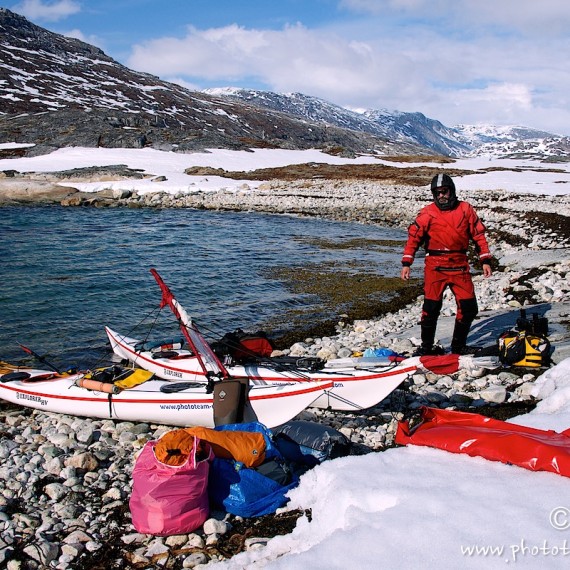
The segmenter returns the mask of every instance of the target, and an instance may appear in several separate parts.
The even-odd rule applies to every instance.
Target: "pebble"
[[[261,538],[260,537],[256,538],[250,538],[246,539],[245,544],[246,551],[247,550],[255,550],[263,548],[267,543],[269,539],[265,538]]]
[[[228,522],[214,519],[210,518],[204,522],[203,526],[203,530],[206,535],[213,535],[211,534],[223,535],[227,533],[231,526]]]
[[[183,564],[183,568],[194,568],[199,565],[203,565],[208,564],[209,560],[205,553],[197,552],[190,555],[184,559]]]

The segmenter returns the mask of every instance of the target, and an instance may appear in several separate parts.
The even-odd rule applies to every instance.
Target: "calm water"
[[[0,258],[3,270],[0,286],[0,359],[19,361],[27,356],[16,344],[21,342],[60,367],[92,367],[111,355],[103,325],[136,337],[144,336],[135,326],[155,320],[161,293],[149,271],[152,266],[157,269],[182,305],[212,339],[238,327],[251,330],[262,328],[264,321],[295,306],[310,306],[316,299],[291,293],[284,284],[267,276],[267,268],[332,261],[340,267],[354,259],[355,252],[348,249],[322,249],[309,238],[339,241],[355,239],[403,239],[403,232],[353,224],[246,213],[217,213],[189,210],[139,210],[47,207],[43,208],[10,207],[1,209]],[[389,252],[359,250],[358,257],[384,273],[389,266],[399,271],[400,250]],[[177,332],[175,322],[167,307],[158,316],[156,331],[171,335]]]

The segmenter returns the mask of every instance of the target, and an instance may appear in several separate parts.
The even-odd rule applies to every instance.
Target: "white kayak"
[[[232,378],[249,379],[252,386],[268,384],[294,382],[303,384],[327,381],[333,381],[333,387],[327,390],[310,405],[325,409],[352,411],[366,409],[376,405],[388,396],[409,376],[417,370],[419,363],[417,359],[395,363],[386,358],[341,359],[330,361],[320,370],[313,370],[302,365],[303,359],[299,359],[299,366],[283,363],[276,359],[265,359],[256,364],[236,365],[226,365],[227,370]],[[152,349],[145,349],[145,344],[140,340],[125,336],[109,328],[105,327],[113,352],[119,357],[154,373],[158,378],[173,381],[206,382],[206,372],[193,351],[183,348],[172,349],[170,344],[158,345]]]
[[[165,390],[172,390],[173,386],[171,382],[158,379],[151,379],[127,389],[106,386],[94,380],[90,383],[85,381],[89,375],[79,373],[70,375],[0,363],[0,398],[15,404],[44,411],[94,418],[153,423],[176,426],[195,426],[214,427],[213,395],[207,393],[205,384],[194,385],[178,384],[174,392]],[[271,428],[287,422],[296,416],[332,387],[331,380],[312,383],[297,383],[251,386],[249,390],[250,416],[247,421],[255,420]],[[80,386],[89,384],[90,388]]]

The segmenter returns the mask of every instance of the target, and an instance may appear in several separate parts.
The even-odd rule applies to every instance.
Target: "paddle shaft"
[[[61,371],[55,366],[49,362],[42,356],[38,354],[29,348],[25,346],[20,343],[18,343],[18,344],[22,350],[23,350],[27,353],[33,356],[39,361],[53,369],[53,370],[59,374],[61,374]]]

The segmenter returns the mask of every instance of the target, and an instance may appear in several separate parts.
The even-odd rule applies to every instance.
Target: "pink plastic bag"
[[[185,463],[179,466],[172,466],[161,462],[155,457],[154,448],[158,441],[148,441],[135,462],[133,473],[133,486],[129,505],[132,517],[132,522],[136,530],[141,533],[163,536],[189,533],[200,527],[205,521],[209,514],[208,489],[208,480],[210,461],[213,457],[210,446],[196,439],[195,444]],[[206,450],[206,458],[201,451],[202,459],[198,458],[198,449]]]

